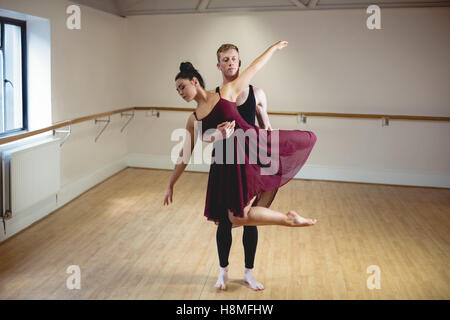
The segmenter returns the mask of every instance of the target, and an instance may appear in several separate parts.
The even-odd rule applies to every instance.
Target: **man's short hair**
[[[238,47],[232,44],[222,44],[217,51],[217,58],[219,63],[220,61],[220,53],[227,51],[231,49],[235,49],[239,54],[239,50]]]

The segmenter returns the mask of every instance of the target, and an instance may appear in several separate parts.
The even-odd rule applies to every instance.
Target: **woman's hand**
[[[230,82],[223,86],[223,88],[227,87],[231,90],[227,93],[223,92],[222,97],[231,101],[236,101],[237,96],[244,90],[249,86],[251,80],[255,75],[271,58],[273,54],[277,51],[282,49],[288,45],[288,41],[280,41],[270,46],[267,50],[257,58],[250,64],[250,66],[241,73],[239,75],[236,79]]]
[[[275,49],[280,50],[287,46],[288,44],[288,42],[286,41],[280,41],[276,43],[273,46]]]
[[[169,186],[167,186],[164,197],[164,205],[168,205],[173,202],[173,187]]]
[[[235,121],[231,121],[227,121],[222,123],[218,125],[215,131],[211,134],[205,134],[202,139],[203,141],[212,143],[212,142],[229,138],[232,134],[233,134],[235,125]]]
[[[228,122],[230,121],[224,122],[218,125],[217,130],[219,130],[220,134],[217,138],[216,140],[226,139],[230,137],[233,134],[235,125],[235,120]]]

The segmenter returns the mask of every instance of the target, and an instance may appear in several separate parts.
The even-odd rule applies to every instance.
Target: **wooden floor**
[[[230,280],[227,292],[218,292],[214,287],[219,268],[215,239],[216,226],[203,217],[207,174],[186,172],[175,186],[174,203],[168,207],[162,207],[163,193],[171,171],[129,168],[120,172],[34,225],[0,244],[0,299],[450,299],[450,249],[450,190],[385,186],[318,181],[293,180],[280,189],[271,208],[284,212],[294,208],[302,215],[318,219],[317,225],[309,228],[290,228],[273,226],[259,227],[259,240],[254,272],[257,279],[263,283],[266,289],[255,293],[242,281],[244,265],[242,241],[242,228],[233,229],[233,242],[230,258]],[[81,289],[70,290],[66,288],[67,268],[71,265],[79,265],[81,272]],[[380,268],[380,289],[368,290],[367,280],[373,273],[367,273],[367,268],[373,264]]]

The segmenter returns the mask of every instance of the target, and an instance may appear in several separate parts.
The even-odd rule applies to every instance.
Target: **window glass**
[[[21,32],[21,27],[19,26],[8,24],[4,24],[4,77],[3,81],[4,89],[4,107],[3,126],[5,131],[22,128],[23,124],[23,104],[22,81],[22,55]]]

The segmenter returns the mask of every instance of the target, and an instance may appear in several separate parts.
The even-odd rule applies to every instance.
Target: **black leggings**
[[[222,220],[217,228],[216,237],[217,245],[220,265],[223,269],[228,265],[228,259],[231,246],[232,242],[232,223],[227,219]],[[249,269],[253,269],[258,239],[258,231],[256,226],[244,226],[243,237],[243,242],[245,257],[245,267]]]
[[[217,229],[216,238],[220,265],[223,269],[228,265],[228,259],[232,241],[232,235],[231,231],[232,227],[230,220],[226,217],[220,221]],[[258,231],[256,226],[244,226],[243,238],[243,242],[245,257],[245,267],[249,269],[253,269],[258,239]],[[261,206],[269,208],[274,198],[277,193],[278,189],[267,191],[260,193],[252,206]]]

